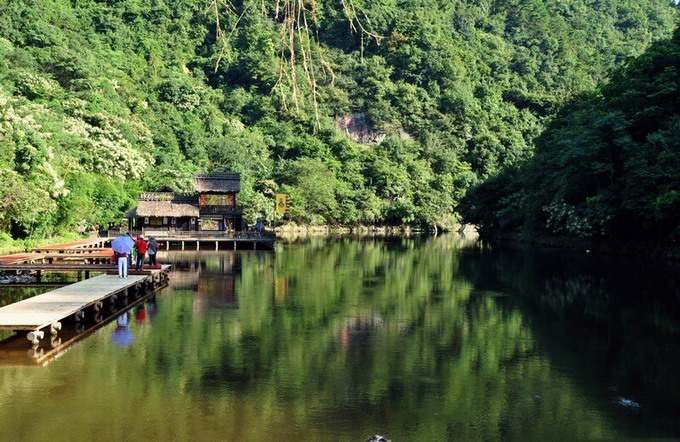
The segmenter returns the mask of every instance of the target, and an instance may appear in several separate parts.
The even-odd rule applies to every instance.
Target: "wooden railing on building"
[[[200,215],[230,215],[234,214],[237,215],[242,213],[240,206],[237,206],[203,205],[199,207],[199,211]]]

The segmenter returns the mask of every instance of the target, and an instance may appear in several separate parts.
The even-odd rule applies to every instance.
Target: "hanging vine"
[[[332,85],[336,79],[330,64],[325,58],[319,36],[319,22],[317,12],[317,0],[276,0],[272,5],[270,0],[256,0],[244,3],[240,14],[229,0],[210,0],[209,8],[215,16],[216,30],[216,41],[221,46],[214,68],[216,73],[232,46],[232,41],[242,19],[249,13],[257,13],[264,17],[273,18],[278,25],[278,42],[279,62],[277,68],[277,80],[271,91],[279,95],[283,109],[287,112],[297,113],[310,101],[312,105],[317,126],[319,122],[318,90],[317,77],[322,75],[329,79]],[[350,31],[361,34],[362,48],[365,36],[379,43],[381,37],[369,30],[370,21],[364,13],[356,7],[353,0],[341,0],[343,11],[348,20]],[[228,29],[223,25],[223,21],[232,22]],[[226,16],[230,20],[220,20]]]

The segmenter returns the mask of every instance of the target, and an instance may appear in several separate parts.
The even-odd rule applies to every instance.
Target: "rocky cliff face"
[[[354,141],[363,144],[376,144],[381,142],[385,138],[385,134],[374,131],[364,113],[354,113],[336,118],[336,125],[340,130],[344,131],[349,138]]]

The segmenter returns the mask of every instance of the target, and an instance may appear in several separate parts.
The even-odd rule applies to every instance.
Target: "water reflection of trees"
[[[388,434],[393,440],[612,439],[627,435],[605,412],[607,398],[588,388],[593,375],[585,372],[599,361],[594,349],[618,349],[611,371],[630,374],[621,363],[626,335],[617,345],[586,347],[581,336],[571,333],[574,320],[605,342],[612,314],[620,324],[632,318],[630,310],[611,308],[619,303],[612,278],[618,271],[590,272],[587,264],[559,262],[557,258],[478,248],[461,251],[458,244],[444,238],[428,240],[409,238],[386,241],[341,239],[290,244],[276,253],[239,252],[184,254],[178,260],[172,286],[159,297],[159,313],[151,325],[136,331],[134,349],[126,350],[125,357],[111,350],[107,340],[74,351],[50,368],[55,376],[79,373],[78,389],[49,388],[41,398],[53,394],[62,402],[79,404],[79,410],[130,410],[129,427],[112,429],[111,438],[150,434],[156,437],[250,440],[269,435],[281,440],[361,440],[377,432]],[[197,309],[196,298],[216,296],[232,286],[236,309],[207,302]],[[0,431],[19,421],[14,410],[0,406]],[[50,422],[23,434],[33,439],[49,434]],[[162,423],[143,426],[133,416],[164,416]],[[43,404],[28,393],[18,398],[39,412]],[[101,373],[106,373],[111,385],[102,392]],[[0,386],[9,386],[9,375],[0,372]],[[32,379],[25,372],[14,377]]]
[[[495,251],[494,256],[479,256],[461,266],[462,274],[476,285],[512,293],[513,304],[517,305],[531,321],[531,328],[553,360],[567,367],[587,382],[600,382],[592,386],[602,395],[631,395],[646,404],[649,413],[668,417],[676,412],[672,406],[680,395],[680,380],[674,371],[680,362],[680,311],[677,307],[680,299],[679,266],[672,262],[557,252],[538,252],[534,250],[507,249]],[[649,429],[639,425],[636,430],[644,434]],[[664,431],[656,421],[654,432]]]
[[[321,422],[328,434],[345,434],[353,427],[361,436],[377,421],[391,429],[391,435],[414,436],[443,440],[451,433],[458,438],[492,438],[552,434],[549,424],[538,425],[535,418],[557,413],[567,422],[579,422],[588,437],[604,435],[606,424],[584,404],[581,393],[563,380],[551,379],[549,363],[538,354],[535,340],[520,311],[506,306],[495,297],[477,294],[474,284],[460,275],[461,256],[452,242],[434,240],[421,243],[416,238],[396,241],[339,241],[288,245],[284,253],[261,255],[241,254],[236,284],[239,310],[205,310],[202,321],[186,319],[189,306],[181,292],[169,297],[165,320],[183,322],[171,336],[160,336],[147,348],[158,379],[184,378],[183,386],[195,395],[225,402],[244,401],[257,408],[257,400],[267,404],[267,414],[276,421],[288,419],[291,411],[303,426],[314,427]],[[283,302],[276,302],[276,283],[282,277],[286,282],[288,295]],[[167,358],[167,354],[182,353],[182,358]]]

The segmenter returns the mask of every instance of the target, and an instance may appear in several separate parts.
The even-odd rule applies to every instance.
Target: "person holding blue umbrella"
[[[127,235],[123,235],[116,238],[110,243],[117,261],[119,278],[128,278],[128,256],[131,252],[135,242]]]

